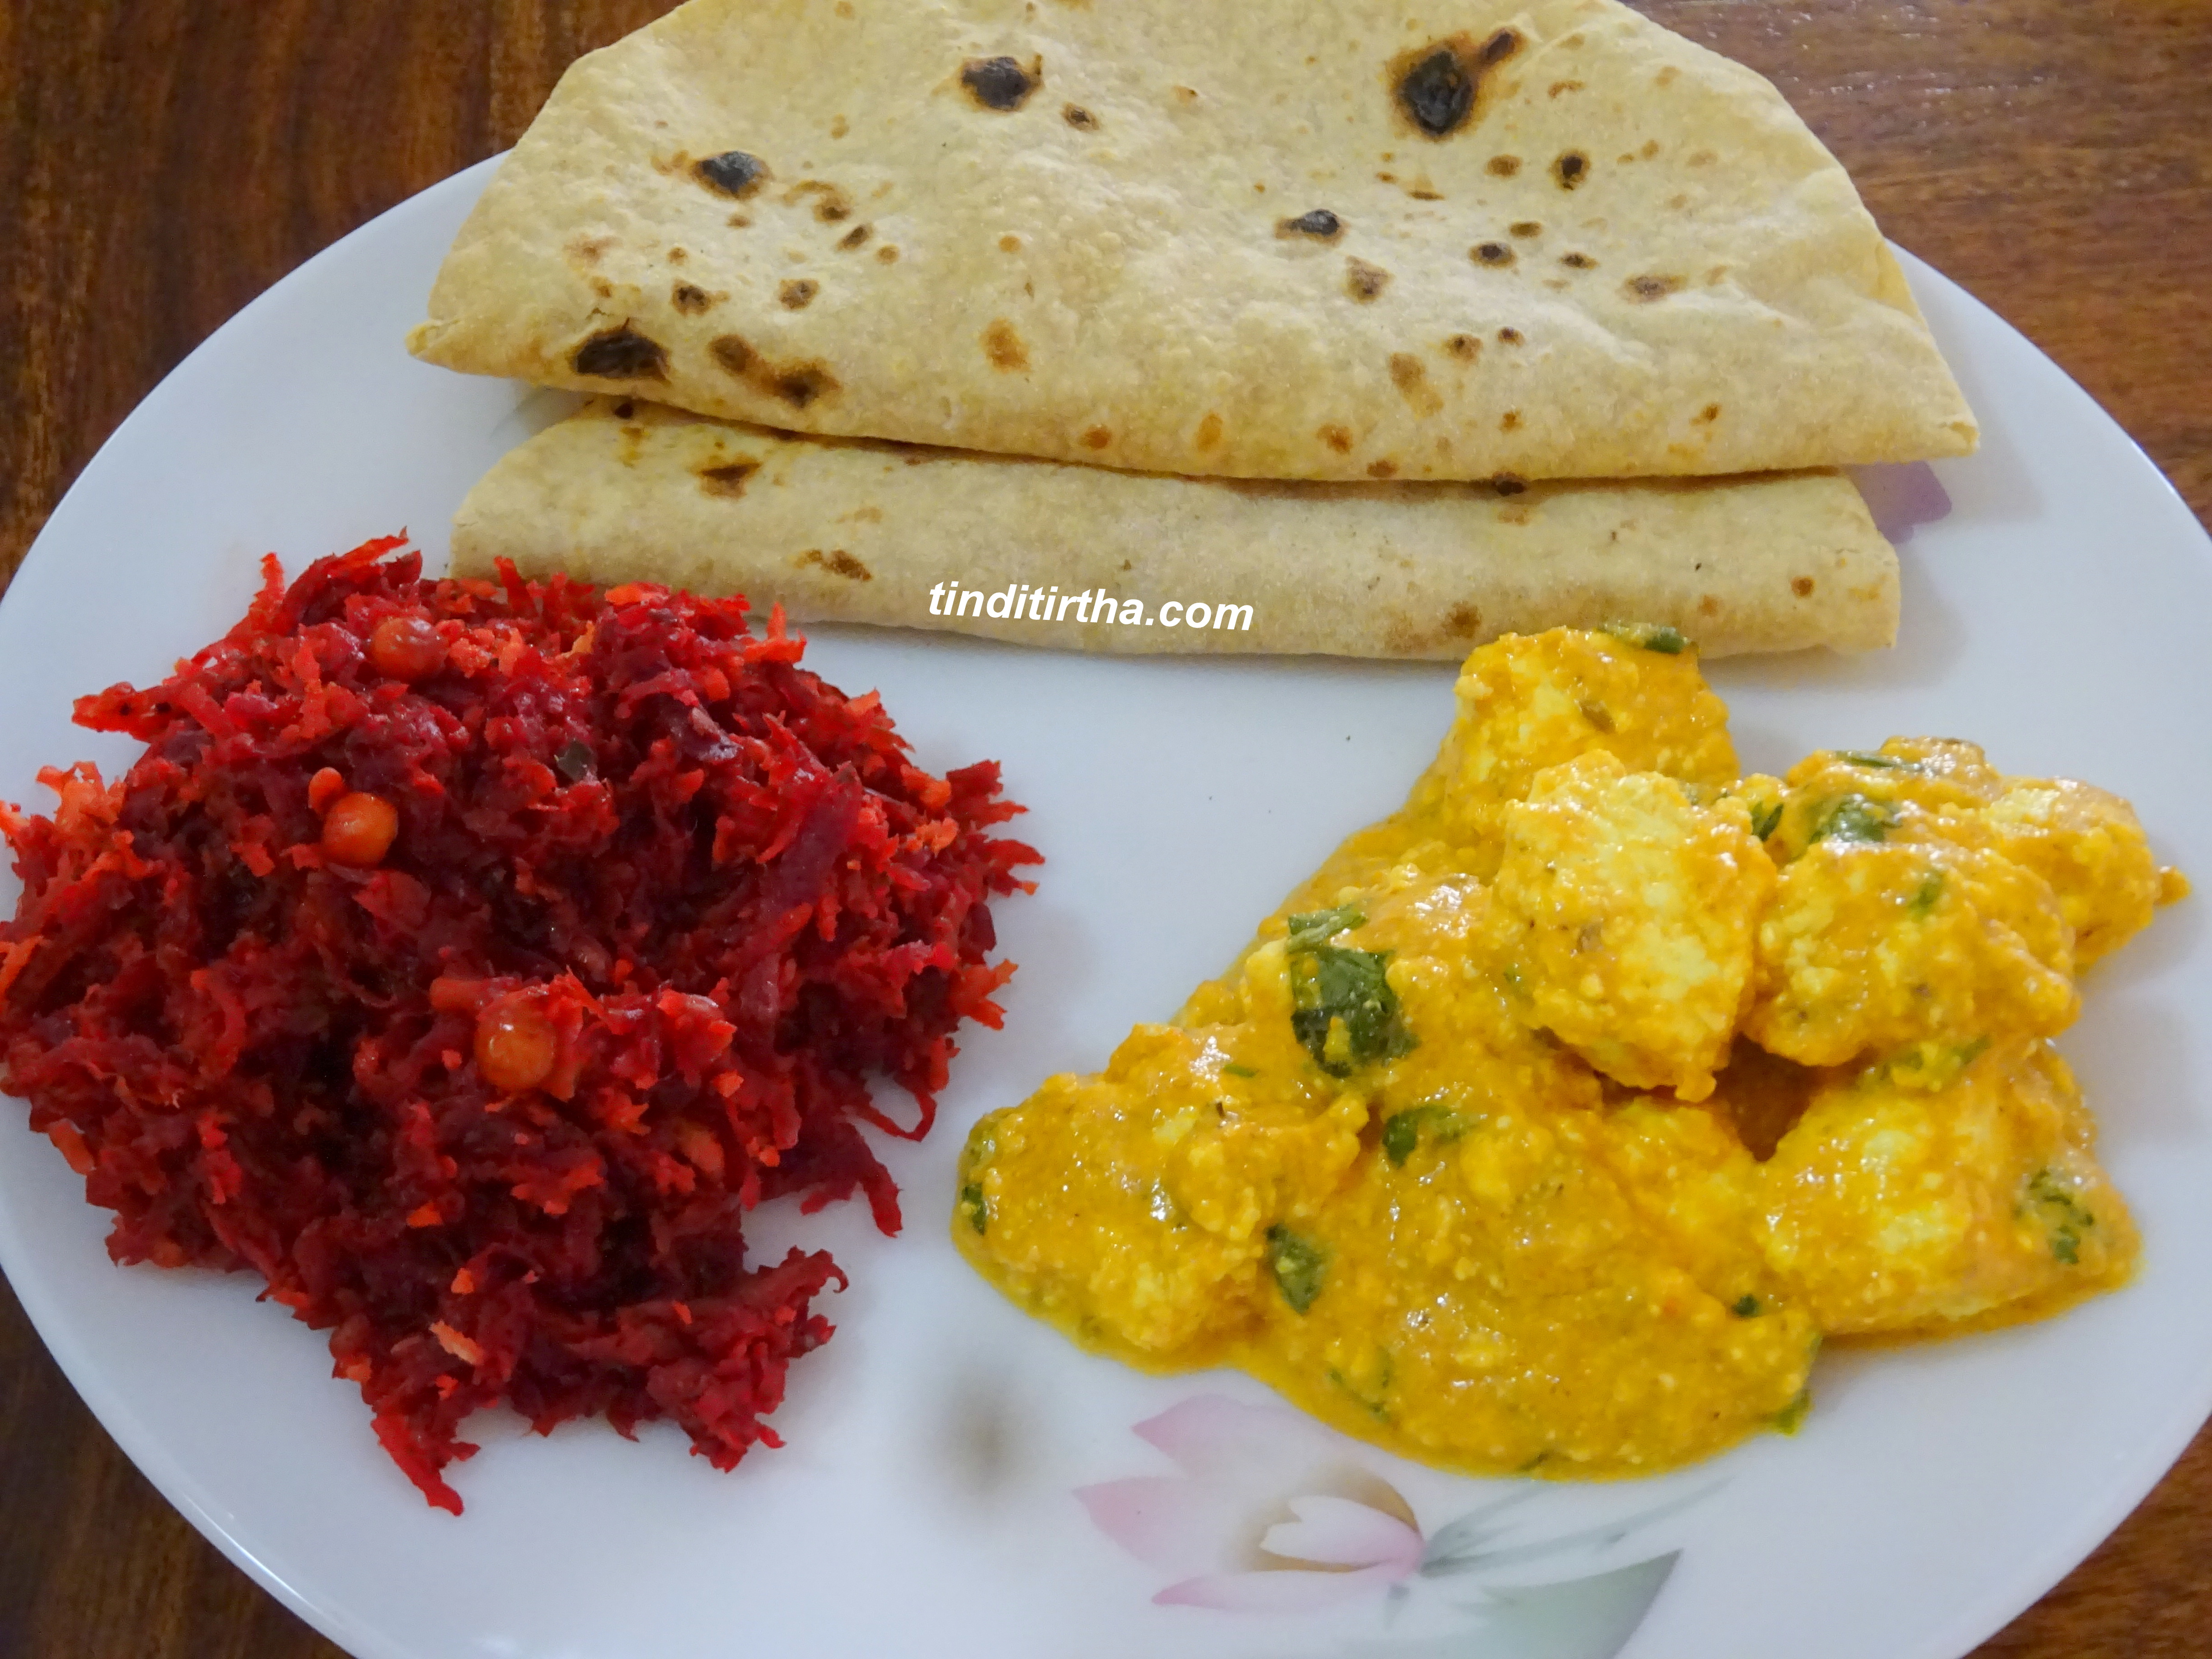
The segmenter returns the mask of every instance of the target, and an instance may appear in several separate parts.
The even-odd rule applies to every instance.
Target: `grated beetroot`
[[[146,753],[112,787],[89,765],[41,775],[60,798],[52,819],[0,807],[25,892],[0,939],[0,1077],[115,1218],[108,1248],[118,1262],[249,1269],[330,1344],[338,1374],[360,1384],[382,1444],[434,1505],[462,1509],[441,1471],[474,1450],[457,1431],[477,1408],[505,1401],[539,1429],[602,1413],[620,1430],[667,1417],[720,1468],[766,1442],[789,1362],[831,1334],[811,1300],[842,1273],[820,1251],[748,1267],[740,1218],[763,1198],[799,1194],[806,1210],[860,1194],[885,1233],[899,1228],[896,1189],[858,1125],[915,1139],[928,1131],[960,1022],[1000,1023],[989,896],[1012,893],[1034,850],[986,832],[1015,813],[989,762],[935,777],[914,767],[874,694],[850,699],[799,666],[802,641],[748,633],[744,606],[657,588],[420,580],[420,558],[392,538],[315,563],[287,591],[274,558],[246,617],[160,685],[81,699],[78,723],[143,739]],[[916,1121],[902,1126],[871,1103],[866,1080],[879,1073],[915,1097]]]

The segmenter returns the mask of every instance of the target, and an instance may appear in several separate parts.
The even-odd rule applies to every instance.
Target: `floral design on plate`
[[[1909,543],[1916,528],[1946,519],[1953,510],[1952,500],[1932,466],[1924,462],[1862,465],[1849,470],[1881,534],[1896,546]]]
[[[1613,1659],[1633,1636],[1671,1573],[1678,1550],[1563,1579],[1547,1576],[1564,1558],[1601,1556],[1644,1528],[1683,1511],[1717,1492],[1721,1482],[1603,1522],[1559,1532],[1540,1522],[1543,1498],[1577,1496],[1542,1482],[1492,1483],[1499,1494],[1425,1531],[1408,1500],[1363,1460],[1355,1443],[1288,1407],[1249,1405],[1210,1394],[1192,1397],[1134,1426],[1133,1432],[1173,1461],[1181,1474],[1136,1476],[1082,1487],[1076,1493],[1097,1526],[1133,1557],[1171,1577],[1153,1601],[1246,1614],[1297,1614],[1370,1599],[1378,1606],[1376,1638],[1355,1641],[1342,1652],[1366,1659]],[[1442,1635],[1393,1634],[1401,1615],[1423,1601],[1432,1614],[1457,1615]]]

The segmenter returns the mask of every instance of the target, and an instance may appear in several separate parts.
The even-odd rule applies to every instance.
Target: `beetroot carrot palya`
[[[990,898],[1015,891],[1034,851],[989,831],[1014,813],[989,762],[935,777],[916,768],[873,695],[849,698],[799,666],[801,641],[748,631],[744,605],[641,586],[428,581],[396,538],[317,562],[287,590],[276,568],[239,626],[152,689],[119,687],[78,703],[80,724],[143,739],[147,750],[116,784],[86,766],[43,775],[60,798],[51,818],[0,808],[24,894],[0,936],[0,1089],[18,1095],[114,1219],[109,1249],[119,1262],[249,1269],[330,1342],[339,1374],[360,1384],[383,1445],[435,1504],[461,1508],[441,1471],[473,1449],[458,1434],[471,1411],[506,1401],[542,1430],[576,1415],[674,1419],[719,1468],[765,1440],[789,1363],[830,1334],[811,1300],[842,1273],[825,1253],[748,1265],[740,1220],[762,1199],[796,1194],[807,1209],[860,1194],[886,1232],[899,1225],[896,1188],[858,1128],[924,1133],[963,1020],[999,1023]],[[871,1103],[870,1079],[891,1079],[919,1103],[906,1125]]]

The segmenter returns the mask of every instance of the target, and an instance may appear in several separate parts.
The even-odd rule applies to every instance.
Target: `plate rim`
[[[77,1344],[69,1314],[35,1275],[9,1272],[9,1280],[42,1344],[100,1425],[163,1498],[232,1563],[296,1615],[360,1659],[422,1659],[421,1653],[356,1618],[345,1607],[308,1593],[263,1561],[225,1519],[219,1502]],[[460,170],[391,205],[306,259],[235,313],[169,370],[105,439],[48,515],[0,599],[0,646],[20,620],[41,610],[48,567],[60,568],[48,544],[67,536],[72,505],[102,487],[102,459],[168,417],[168,408],[232,350],[289,285],[307,280],[391,232],[396,221],[479,193],[506,157],[503,151]],[[2212,1366],[2207,1366],[2187,1398],[2176,1397],[2153,1432],[2140,1433],[2106,1487],[2110,1494],[2006,1575],[1962,1602],[1913,1652],[1913,1659],[1958,1659],[2048,1595],[2098,1548],[2153,1492],[2212,1415]],[[2212,566],[2212,533],[2139,442],[2072,374],[1993,307],[1919,258],[1892,242],[1914,286],[1936,285],[1949,301],[1969,307],[2087,404],[2125,446],[2129,459],[2128,498],[2174,514],[2194,535],[2194,556]],[[16,1259],[14,1218],[0,1207],[0,1269]]]

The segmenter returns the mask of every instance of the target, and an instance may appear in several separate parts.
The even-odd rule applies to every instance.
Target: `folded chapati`
[[[1411,9],[1401,0],[697,0],[572,68],[485,194],[445,264],[413,349],[451,368],[642,397],[810,433],[876,436],[1165,472],[1315,479],[1538,477],[1709,474],[1960,454],[1974,445],[1974,422],[1847,175],[1766,81],[1607,0],[1455,0]]]
[[[1141,474],[875,442],[797,438],[635,403],[599,398],[507,455],[469,495],[453,526],[455,571],[483,575],[502,557],[532,576],[565,571],[605,585],[639,580],[783,605],[793,618],[947,629],[1037,645],[1120,653],[1249,652],[1452,659],[1500,633],[1627,620],[1678,628],[1709,656],[1824,645],[1849,650],[1889,644],[1898,612],[1897,560],[1848,477],[1829,471],[1710,480],[1536,484],[1511,495],[1473,483],[1267,483]],[[1110,595],[1085,606],[1098,620],[1032,621],[1003,615],[1020,584],[1061,595]],[[1162,625],[1169,603],[1207,606],[1206,625]],[[985,594],[986,615],[957,615],[962,592]]]

